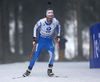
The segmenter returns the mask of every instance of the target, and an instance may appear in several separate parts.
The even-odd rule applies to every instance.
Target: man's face
[[[47,21],[47,22],[51,23],[53,19],[53,15],[48,15],[47,17],[46,15]]]

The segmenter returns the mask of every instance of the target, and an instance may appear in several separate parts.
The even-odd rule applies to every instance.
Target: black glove
[[[37,38],[35,37],[33,37],[33,45],[36,45],[37,43]]]
[[[61,41],[60,40],[60,36],[57,36],[56,39],[57,42]]]

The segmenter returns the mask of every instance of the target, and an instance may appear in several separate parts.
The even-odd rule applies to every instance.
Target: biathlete
[[[57,35],[56,39],[59,43],[60,39],[60,30],[61,30],[59,22],[55,17],[54,19],[54,14],[52,9],[50,8],[48,9],[47,9],[46,13],[46,17],[39,20],[35,25],[33,31],[33,45],[37,46],[36,47],[36,49],[35,49],[33,58],[31,60],[27,70],[26,71],[23,75],[24,77],[29,76],[33,67],[35,63],[35,62],[39,56],[40,52],[45,48],[46,48],[50,56],[49,58],[49,62],[47,72],[48,76],[53,76],[54,74],[52,71],[54,60],[54,52],[53,37],[54,30],[56,27],[57,31]],[[38,41],[37,38],[37,33],[38,29],[40,29]]]

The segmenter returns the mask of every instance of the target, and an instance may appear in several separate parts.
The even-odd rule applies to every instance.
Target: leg
[[[50,56],[49,59],[49,67],[53,67],[54,59],[54,51],[48,50],[49,56]]]
[[[47,46],[46,48],[48,51],[50,57],[49,58],[49,67],[53,67],[54,59],[54,49],[53,42],[50,42]]]
[[[53,76],[54,74],[52,71],[52,69],[54,61],[54,56],[53,52],[49,50],[50,51],[48,51],[50,56],[49,61],[48,69],[47,72],[48,76]]]
[[[35,63],[35,62],[39,56],[40,53],[43,48],[44,47],[40,44],[37,44],[36,47],[36,52],[35,50],[34,55],[30,62],[30,65],[29,65],[27,70],[26,71],[23,75],[24,77],[29,76],[33,67]]]
[[[35,62],[39,56],[40,52],[42,51],[43,47],[41,44],[37,44],[36,47],[36,52],[35,50],[34,55],[30,62],[28,69],[32,70],[33,66],[34,66]]]
[[[54,47],[52,42],[51,42],[47,45],[47,49],[50,57],[49,58],[49,63],[47,72],[48,76],[53,76],[54,74],[52,71],[52,69],[54,61]]]

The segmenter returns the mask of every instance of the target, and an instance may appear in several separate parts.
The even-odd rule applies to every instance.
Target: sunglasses
[[[48,17],[46,18],[53,19],[53,17],[52,17]]]

